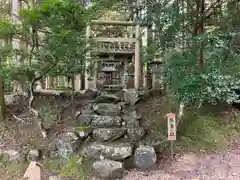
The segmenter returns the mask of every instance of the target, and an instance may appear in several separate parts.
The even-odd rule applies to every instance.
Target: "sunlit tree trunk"
[[[13,49],[19,52],[13,55],[14,62],[17,67],[20,67],[23,63],[23,59],[21,57],[20,53],[21,47],[21,43],[19,39],[15,38],[13,38],[12,41],[12,45]],[[19,16],[19,12],[21,8],[21,2],[18,0],[12,0],[12,6],[11,13],[12,11],[11,17],[12,15],[12,21],[14,24],[18,24],[20,23]],[[22,93],[23,91],[23,82],[19,82],[22,80],[18,81],[15,81],[14,84],[14,88],[13,88],[15,92],[19,92]]]
[[[35,50],[38,51],[39,49],[39,42],[40,36],[44,36],[44,35],[39,33],[38,28],[36,26],[32,26],[32,34],[33,40],[32,38],[33,44],[34,47],[35,45]],[[41,80],[40,80],[36,82],[36,89],[41,90],[39,89],[43,89],[43,85]],[[31,7],[36,8],[39,2],[34,0],[32,0],[30,6],[33,6]],[[36,73],[36,76],[39,76],[39,73]],[[32,57],[35,58],[37,57]]]

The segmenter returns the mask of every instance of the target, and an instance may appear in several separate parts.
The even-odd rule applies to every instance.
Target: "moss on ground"
[[[216,106],[206,105],[201,109],[197,109],[186,107],[184,109],[184,113],[177,134],[177,139],[174,144],[176,145],[174,149],[176,153],[183,153],[187,151],[196,152],[204,151],[203,152],[221,151],[227,148],[234,138],[239,138],[240,134],[240,116],[234,120],[232,118],[232,106]],[[147,123],[149,127],[150,131],[148,135],[148,139],[152,140],[161,141],[167,137],[167,121],[165,117],[166,114],[171,112],[177,114],[178,112],[179,104],[175,103],[164,97],[159,97],[158,99],[155,97],[149,101],[143,104],[138,108],[142,114],[144,119]],[[156,150],[159,152],[164,152],[169,153],[169,142],[166,142],[159,145]],[[228,116],[222,116],[223,112]]]
[[[190,108],[184,108],[184,114],[177,133],[177,139],[174,143],[176,147],[174,149],[176,153],[183,153],[188,151],[195,152],[207,152],[220,151],[224,150],[229,147],[233,139],[239,138],[240,134],[240,117],[230,121],[226,117],[221,115],[223,110],[222,107],[212,107],[212,108],[208,106],[207,109],[205,108],[198,110]],[[162,109],[155,107],[155,109],[160,109],[153,114],[152,109],[149,113],[148,119],[150,126],[151,131],[150,133],[150,137],[159,139],[163,139],[167,137],[167,122],[164,116],[167,112],[172,112],[177,114],[178,110],[178,105],[172,104],[170,108],[168,107],[161,107]],[[159,151],[164,151],[169,152],[169,143],[167,142],[159,146]]]
[[[53,159],[49,159],[44,162],[44,164],[46,167],[48,169],[54,172],[59,172],[62,177],[71,177],[76,179],[87,180],[88,180],[90,175],[91,175],[91,162],[87,161],[87,160],[80,156],[72,156],[69,160],[65,160],[57,158]]]
[[[239,136],[239,130],[240,119],[236,119],[236,120],[230,123],[226,121],[222,117],[211,114],[207,115],[197,115],[194,119],[190,120],[182,121],[187,125],[182,125],[180,129],[179,135],[179,139],[176,143],[176,147],[178,151],[186,152],[187,151],[201,151],[205,152],[220,151],[225,150],[229,145],[233,139]]]

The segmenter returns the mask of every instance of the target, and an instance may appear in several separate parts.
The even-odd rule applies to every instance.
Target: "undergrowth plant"
[[[215,105],[217,104],[239,102],[239,95],[236,91],[240,89],[240,56],[238,53],[234,52],[232,48],[227,46],[234,37],[233,35],[225,33],[225,34],[214,33],[210,36],[202,37],[202,41],[211,41],[211,44],[206,45],[204,55],[204,65],[201,67],[199,67],[199,57],[197,53],[188,49],[183,52],[177,52],[172,54],[169,59],[166,60],[165,73],[165,79],[168,83],[168,86],[170,90],[175,96],[177,100],[182,101],[190,105],[194,105],[197,107],[201,107],[205,103],[209,103]]]

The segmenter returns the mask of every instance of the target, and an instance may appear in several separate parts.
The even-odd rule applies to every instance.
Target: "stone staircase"
[[[140,121],[141,117],[139,116],[134,108],[134,104],[139,101],[139,94],[134,90],[125,91],[117,95],[109,94],[103,94],[99,96],[90,104],[83,108],[80,114],[76,118],[76,127],[71,131],[70,131],[62,137],[55,140],[63,142],[57,146],[58,154],[63,154],[65,158],[73,153],[76,153],[88,159],[93,161],[93,168],[99,178],[106,179],[119,179],[123,177],[124,164],[127,159],[132,159],[132,163],[136,168],[146,169],[152,166],[156,161],[156,155],[154,149],[148,146],[141,146],[141,141],[145,134],[145,129],[141,126]]]

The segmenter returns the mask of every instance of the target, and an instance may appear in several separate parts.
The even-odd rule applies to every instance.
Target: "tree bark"
[[[198,34],[200,34],[200,35],[204,33],[204,18],[205,4],[205,0],[200,0],[200,19],[199,30]],[[204,63],[203,50],[204,52],[204,45],[203,40],[200,45],[200,51],[199,64],[201,68],[203,67]]]
[[[5,107],[4,91],[4,84],[3,79],[0,75],[0,120],[3,120],[4,119],[6,114]]]
[[[205,7],[205,0],[196,0],[196,9],[194,15],[194,17],[195,15],[194,20],[195,18],[192,33],[192,35],[193,37],[198,36],[204,33],[204,25],[205,19],[204,15]],[[198,43],[195,41],[193,44],[193,49],[199,48],[199,60],[198,58],[199,67],[202,68],[204,64],[203,49],[204,51],[203,42],[200,42],[199,46]]]

